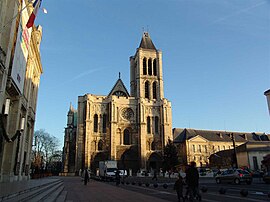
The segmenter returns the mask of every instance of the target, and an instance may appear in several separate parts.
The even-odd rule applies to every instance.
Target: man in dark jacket
[[[196,167],[196,163],[191,161],[190,166],[186,171],[186,182],[188,186],[188,191],[190,196],[190,200],[193,200],[194,197],[197,197],[200,202],[201,200],[201,196],[199,192],[199,173]]]

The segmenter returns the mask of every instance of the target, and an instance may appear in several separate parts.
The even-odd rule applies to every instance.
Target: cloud
[[[254,4],[254,5],[244,8],[232,13],[232,14],[222,17],[212,22],[211,24],[215,24],[226,20],[229,18],[239,15],[253,9],[262,5],[266,3],[268,1],[262,1],[262,2]]]
[[[59,85],[63,85],[74,81],[86,76],[95,72],[101,71],[106,68],[94,68],[96,69],[91,69],[86,71],[74,76],[75,77],[73,77],[69,79],[65,82],[64,82]]]

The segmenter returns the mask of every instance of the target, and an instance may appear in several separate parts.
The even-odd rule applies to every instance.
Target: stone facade
[[[30,178],[31,153],[35,119],[36,113],[36,104],[40,78],[42,71],[39,48],[42,36],[42,29],[40,26],[31,28],[27,30],[24,26],[32,10],[32,4],[24,0],[4,0],[0,2],[0,91],[0,149],[0,182],[25,180]],[[24,55],[25,64],[15,65],[22,58],[22,54],[16,54],[16,51],[20,49],[22,47]],[[24,38],[19,41],[18,38],[24,30],[25,32]],[[16,77],[12,76],[14,71],[17,73]],[[15,19],[11,20],[16,14],[17,16]],[[25,46],[20,46],[24,42]],[[26,6],[21,13],[20,11]],[[15,71],[19,66],[19,70]]]
[[[178,153],[180,165],[186,165],[193,161],[195,161],[198,167],[202,167],[209,166],[209,159],[212,154],[218,154],[222,151],[230,151],[234,149],[233,142],[233,138],[235,141],[235,148],[242,148],[247,142],[250,148],[252,144],[257,146],[251,150],[255,153],[256,150],[261,155],[256,157],[260,160],[262,159],[262,154],[261,149],[258,145],[265,147],[267,147],[266,151],[269,151],[269,147],[270,143],[269,138],[266,134],[262,133],[249,133],[243,132],[221,131],[201,130],[181,128],[173,128],[174,143],[178,149]],[[240,162],[241,157],[239,155],[239,165],[243,165]],[[245,146],[243,151],[247,152]]]
[[[71,145],[71,141],[66,139],[69,135],[65,134],[64,159],[64,172],[67,173],[77,172],[85,167],[90,168],[94,171],[97,169],[99,161],[106,160],[118,160],[118,168],[130,170],[131,168],[134,173],[141,168],[148,169],[159,169],[161,165],[163,149],[169,138],[172,139],[172,123],[171,104],[168,100],[164,98],[164,94],[162,68],[162,52],[156,49],[148,33],[144,33],[139,47],[134,56],[130,57],[130,94],[127,90],[119,75],[119,78],[108,95],[100,96],[89,94],[78,97],[78,108],[77,112],[72,114],[77,114],[76,131],[76,141],[76,146],[75,160],[74,164],[67,163],[68,159],[72,158],[69,153]]]

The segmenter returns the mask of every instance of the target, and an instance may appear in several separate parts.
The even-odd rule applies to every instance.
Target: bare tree
[[[35,145],[33,148],[33,165],[36,169],[40,170],[44,170],[43,169],[47,170],[48,166],[49,166],[54,155],[57,154],[59,144],[59,140],[55,137],[46,132],[44,129],[40,129],[40,130],[35,131],[34,136],[35,143],[33,144]]]

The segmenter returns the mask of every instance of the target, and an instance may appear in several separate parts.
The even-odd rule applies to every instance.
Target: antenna
[[[119,71],[119,80],[121,77],[121,73]]]

